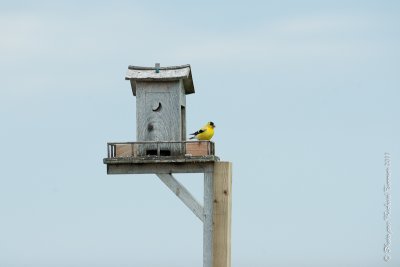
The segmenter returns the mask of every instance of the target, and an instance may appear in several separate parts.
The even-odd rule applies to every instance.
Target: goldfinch
[[[194,135],[189,139],[193,139],[195,138],[198,140],[209,140],[213,137],[214,133],[214,130],[215,126],[213,122],[209,122],[205,125],[199,130],[191,134],[192,135]]]

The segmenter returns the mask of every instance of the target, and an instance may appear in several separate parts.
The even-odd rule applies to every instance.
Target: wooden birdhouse
[[[154,67],[145,67],[129,66],[125,79],[130,81],[133,94],[136,98],[137,142],[107,142],[107,157],[102,160],[107,166],[107,174],[155,174],[193,213],[203,224],[203,267],[230,267],[231,261],[231,222],[232,162],[220,162],[219,157],[215,156],[214,142],[205,140],[186,140],[186,95],[194,93],[194,89],[190,65],[167,67],[162,67],[158,64]],[[197,201],[195,197],[172,175],[177,174],[203,173],[204,196],[202,202]]]
[[[190,65],[166,67],[160,67],[160,63],[153,67],[147,67],[129,66],[125,79],[130,81],[133,94],[136,98],[137,142],[146,142],[138,147],[137,152],[137,156],[145,156],[154,155],[169,156],[182,155],[185,149],[181,142],[186,140],[186,94],[191,94],[195,92],[192,78]],[[152,141],[158,142],[157,145],[150,142]],[[165,143],[159,143],[160,141]]]

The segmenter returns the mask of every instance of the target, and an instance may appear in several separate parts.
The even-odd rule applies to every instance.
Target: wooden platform
[[[200,173],[209,172],[212,165],[220,160],[218,157],[212,155],[210,156],[186,157],[131,157],[109,158],[104,158],[103,160],[104,164],[107,164],[107,174],[135,174],[158,173]]]
[[[196,141],[168,142],[158,141],[156,142],[120,142],[108,143],[108,157],[103,159],[104,164],[107,164],[107,174],[132,174],[155,173],[202,173],[206,172],[210,169],[210,165],[220,160],[215,154],[215,146],[213,142],[207,141]],[[160,148],[169,144],[177,145],[182,147],[181,155],[165,156]],[[145,145],[157,148],[151,151],[156,155],[139,155]]]

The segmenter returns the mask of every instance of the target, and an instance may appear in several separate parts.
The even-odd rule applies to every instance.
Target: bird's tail
[[[195,136],[193,136],[188,139],[190,140],[195,139]]]

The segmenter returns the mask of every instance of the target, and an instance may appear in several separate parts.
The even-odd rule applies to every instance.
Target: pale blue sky
[[[232,242],[232,267],[340,266],[357,267],[399,266],[400,260],[400,192],[399,93],[400,81],[400,2],[396,1],[201,1],[9,1],[0,3],[0,119],[2,125],[0,163],[0,267],[74,267],[143,266],[202,267],[202,224],[154,175],[108,176],[102,162],[108,141],[135,141],[135,100],[124,77],[128,65],[151,66],[158,61],[162,66],[191,64],[196,94],[187,96],[188,133],[212,119],[217,125],[215,140],[218,156],[234,163]],[[383,219],[384,151],[392,154],[392,260],[388,263],[383,262],[383,247],[386,232]],[[178,175],[179,179],[201,200],[202,196],[202,179],[200,175]]]

